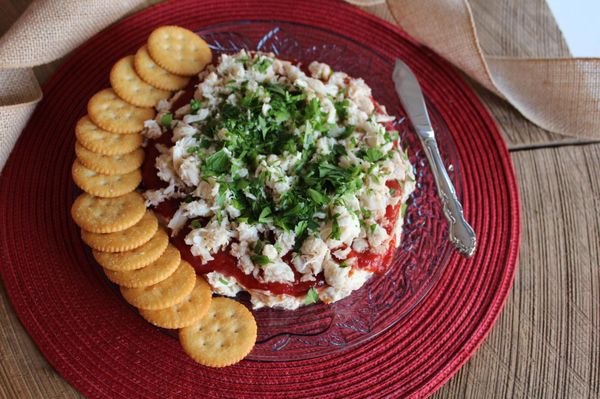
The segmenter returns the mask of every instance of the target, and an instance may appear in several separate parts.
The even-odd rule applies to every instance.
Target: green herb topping
[[[318,291],[313,287],[311,287],[307,293],[305,299],[304,303],[307,305],[317,303],[319,300]]]
[[[356,99],[358,89],[342,79],[337,86],[306,77],[303,73],[286,71],[290,64],[284,64],[270,55],[240,53],[229,58],[227,66],[208,67],[205,81],[198,86],[195,97],[189,102],[190,117],[174,125],[174,114],[166,113],[159,119],[162,126],[174,128],[178,140],[172,152],[174,167],[180,178],[185,165],[181,159],[175,160],[176,153],[192,159],[197,176],[190,189],[184,190],[185,202],[191,206],[198,200],[207,201],[205,212],[185,224],[192,229],[200,229],[209,224],[233,223],[233,229],[245,223],[258,229],[258,242],[255,237],[246,247],[251,260],[255,265],[264,266],[272,264],[274,247],[279,257],[290,251],[298,252],[307,238],[313,236],[326,241],[335,239],[352,246],[352,239],[361,235],[361,239],[374,233],[389,204],[395,206],[399,199],[396,193],[399,189],[386,186],[386,182],[401,179],[399,187],[412,178],[412,172],[403,173],[396,177],[396,170],[406,168],[408,156],[398,145],[399,134],[376,119],[382,114],[371,104],[370,89],[361,102]],[[319,299],[316,290],[311,288],[306,300],[313,304]],[[278,240],[283,233],[292,235],[292,242],[285,245]],[[349,242],[345,229],[355,229]],[[197,237],[195,242],[204,243],[206,238]],[[406,205],[402,203],[401,214],[405,213]],[[191,128],[192,134],[179,129]],[[262,253],[268,249],[270,258]],[[326,225],[329,230],[328,234],[323,233]],[[340,267],[349,267],[343,261]]]

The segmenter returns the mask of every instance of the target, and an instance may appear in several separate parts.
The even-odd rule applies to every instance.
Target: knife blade
[[[405,111],[419,138],[424,149],[433,173],[437,188],[438,194],[442,203],[444,214],[449,224],[449,240],[463,255],[470,257],[474,254],[476,247],[476,236],[474,230],[465,219],[462,206],[458,199],[453,185],[443,163],[435,137],[435,133],[429,118],[424,97],[417,79],[411,69],[401,60],[397,60],[392,76],[397,94]]]

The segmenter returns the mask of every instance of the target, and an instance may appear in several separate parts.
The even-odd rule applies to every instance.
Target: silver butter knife
[[[400,60],[396,60],[393,77],[397,94],[407,115],[420,139],[431,167],[436,183],[439,196],[443,205],[443,210],[449,225],[449,238],[452,244],[464,255],[469,257],[474,254],[476,247],[476,236],[473,229],[464,218],[462,206],[457,198],[456,193],[442,161],[436,140],[434,131],[431,125],[422,92],[418,82],[414,74],[407,65]]]

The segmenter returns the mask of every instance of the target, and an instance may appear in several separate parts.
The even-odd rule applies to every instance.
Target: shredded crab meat
[[[364,284],[372,273],[359,268],[356,255],[368,252],[381,253],[394,241],[398,246],[405,204],[414,187],[412,167],[395,131],[388,129],[394,118],[374,102],[370,87],[361,79],[355,79],[323,63],[313,62],[308,65],[308,75],[298,66],[269,54],[241,52],[232,55],[222,54],[215,65],[210,65],[199,75],[200,81],[189,104],[173,110],[174,101],[161,102],[156,120],[146,121],[144,135],[154,140],[170,128],[173,133],[172,146],[159,148],[160,154],[156,161],[157,176],[168,184],[167,188],[145,192],[147,205],[154,206],[170,198],[185,198],[168,224],[173,234],[186,230],[185,242],[202,263],[210,262],[219,251],[228,251],[238,260],[237,268],[264,283],[294,284],[298,281],[315,281],[318,275],[324,275],[325,284],[315,295],[326,303],[339,300]],[[386,220],[387,208],[402,205],[397,220]],[[229,278],[231,285],[217,292],[237,293],[243,286]],[[212,275],[208,281],[215,287],[220,276]],[[390,222],[394,228],[386,229]]]

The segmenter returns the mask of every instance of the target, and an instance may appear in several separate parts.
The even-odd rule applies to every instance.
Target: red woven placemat
[[[49,362],[76,388],[89,397],[229,397],[233,398],[360,397],[419,397],[429,395],[451,377],[481,343],[499,314],[513,278],[520,238],[520,218],[517,186],[506,147],[486,109],[448,63],[419,46],[397,28],[341,2],[312,0],[202,1],[188,0],[157,5],[109,28],[78,49],[44,88],[45,96],[22,135],[0,178],[0,205],[1,275],[19,318]],[[110,286],[80,240],[78,230],[68,216],[74,192],[70,178],[76,120],[85,113],[86,100],[98,90],[107,86],[110,67],[117,58],[138,49],[154,26],[176,24],[197,30],[210,25],[237,20],[282,20],[307,24],[336,32],[385,53],[408,59],[419,71],[425,93],[443,117],[454,138],[461,165],[464,210],[479,236],[479,249],[470,261],[455,254],[428,296],[401,322],[367,343],[336,355],[301,361],[281,363],[244,362],[222,370],[204,368],[196,364],[181,351],[177,341],[153,328],[130,310]]]

